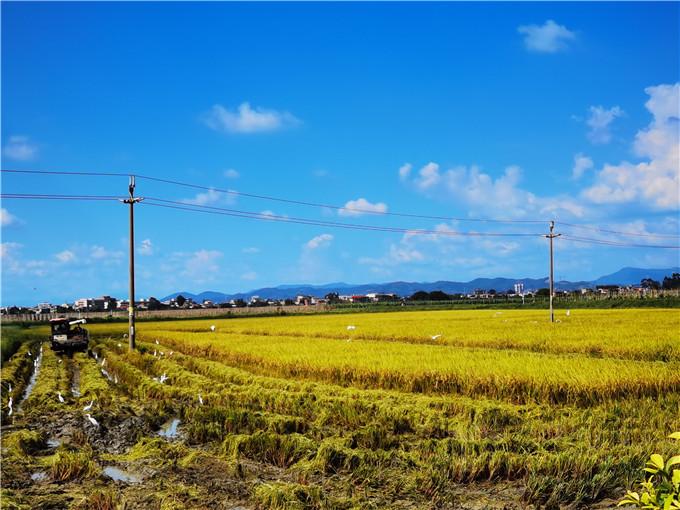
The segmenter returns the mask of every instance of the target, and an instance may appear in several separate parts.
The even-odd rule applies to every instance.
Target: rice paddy
[[[23,330],[21,343],[2,367],[2,508],[257,508],[278,509],[603,507],[612,506],[639,477],[649,453],[671,454],[674,446],[666,436],[680,428],[680,313],[676,310],[560,310],[557,324],[547,323],[545,311],[439,311],[144,322],[138,323],[138,352],[128,353],[124,323],[90,324],[90,352],[57,356],[45,343],[47,328]],[[11,395],[15,406],[10,416],[8,402]],[[35,384],[26,392],[34,373]]]

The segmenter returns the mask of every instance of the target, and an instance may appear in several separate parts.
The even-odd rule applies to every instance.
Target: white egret
[[[94,352],[93,350],[93,355],[96,360],[98,360],[98,356],[97,352]]]
[[[442,336],[442,334],[438,334],[431,336],[432,341],[433,340],[436,340]]]
[[[9,386],[8,392],[11,393],[12,391],[12,386],[10,383]]]
[[[62,395],[61,392],[58,392],[58,399],[60,403],[65,403],[65,400]]]
[[[13,413],[13,400],[11,396],[9,398],[8,405],[9,409],[8,414],[8,416],[11,416]]]
[[[212,332],[214,332],[216,328],[215,325],[211,325],[210,328]]]
[[[99,424],[96,419],[95,419],[88,413],[87,412],[86,416],[90,422],[91,423],[98,428]]]
[[[60,359],[59,358],[58,363],[62,363],[62,360]]]
[[[114,383],[117,384],[118,384],[118,380],[117,375],[114,374]]]
[[[101,369],[101,373],[109,379],[110,379],[110,375],[109,374],[105,369]]]
[[[200,393],[198,394],[198,398],[200,405],[203,405],[204,402],[202,397]]]
[[[174,353],[174,351],[170,351],[169,355],[172,356]]]
[[[88,411],[92,408],[93,404],[93,400],[91,400],[89,404],[83,407],[83,411]]]
[[[155,349],[154,352],[153,356],[156,357],[157,356],[157,352]]]
[[[29,357],[32,357],[32,355],[30,351],[27,352],[27,353]]]
[[[348,325],[346,329],[352,331],[350,330],[355,330],[356,328],[356,326],[354,325]]]
[[[157,339],[156,338],[155,342],[158,346],[159,344],[159,340]]]
[[[167,373],[163,373],[158,381],[162,384],[168,379],[168,378],[166,374]]]
[[[102,367],[105,366],[106,362],[106,358],[103,358],[101,365]]]
[[[570,315],[570,311],[568,308],[566,311],[566,316],[569,317]]]
[[[119,342],[117,345],[118,348],[121,348],[122,346],[121,342],[120,344]]]

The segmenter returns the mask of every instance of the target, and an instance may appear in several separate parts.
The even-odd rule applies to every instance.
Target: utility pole
[[[129,319],[129,350],[132,351],[135,349],[135,287],[134,270],[134,204],[143,200],[141,197],[134,197],[135,181],[135,176],[131,174],[129,182],[129,198],[121,201],[130,205],[129,224],[129,303],[128,307]]]
[[[550,220],[550,233],[544,236],[549,239],[550,249],[550,263],[549,286],[549,295],[550,317],[550,321],[554,322],[553,298],[554,294],[554,262],[553,243],[553,239],[560,236],[562,234],[554,234],[554,220]]]

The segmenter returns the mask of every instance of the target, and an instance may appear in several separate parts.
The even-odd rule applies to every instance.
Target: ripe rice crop
[[[546,323],[543,311],[414,312],[138,323],[138,352],[128,353],[123,324],[90,324],[92,355],[58,356],[46,347],[36,384],[20,412],[10,417],[12,433],[3,435],[3,499],[20,507],[62,507],[73,501],[92,506],[94,493],[132,508],[211,508],[225,505],[264,508],[415,508],[468,507],[484,500],[517,509],[529,503],[552,508],[567,504],[586,506],[608,497],[619,497],[637,477],[650,451],[669,454],[673,445],[665,437],[680,425],[679,316],[674,310],[579,310],[555,324]],[[38,346],[26,342],[2,368],[2,386],[25,387],[27,349],[37,352]],[[110,464],[130,472],[142,481],[117,483],[98,473]],[[179,435],[171,440],[155,434],[166,420],[179,420]],[[36,486],[30,475],[44,470],[47,479]],[[85,418],[85,405],[98,423],[96,427]],[[55,449],[46,445],[55,437],[63,444]],[[64,404],[55,398],[59,390],[65,398]]]

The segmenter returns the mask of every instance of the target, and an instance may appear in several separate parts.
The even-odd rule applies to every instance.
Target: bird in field
[[[58,392],[58,399],[60,403],[65,403],[65,400],[62,395],[61,392]]]
[[[58,363],[62,363],[62,360],[60,359],[59,358]]]
[[[156,338],[155,342],[158,346],[159,344],[159,340],[157,339]]]
[[[356,326],[354,325],[348,325],[346,329],[350,331],[356,329]]]
[[[32,357],[32,355],[30,351],[27,352],[27,353],[29,357]]]
[[[8,416],[11,416],[13,413],[13,400],[11,396],[9,397],[8,406],[9,410],[8,412]]]
[[[215,325],[211,325],[210,328],[212,332],[214,332],[216,328]]]
[[[204,402],[202,397],[200,393],[198,394],[198,398],[200,405],[203,405]]]
[[[174,353],[174,351],[170,351],[169,355],[172,356]]]
[[[106,358],[103,358],[101,365],[102,367],[105,366],[106,362]]]
[[[101,371],[102,374],[106,377],[108,378],[106,379],[110,379],[110,375],[109,374],[106,370],[102,368]]]
[[[436,340],[442,336],[442,334],[438,334],[431,336],[432,341],[433,340]]]
[[[98,360],[98,356],[97,352],[93,352],[93,357],[94,355],[95,360]]]
[[[168,378],[166,374],[167,373],[163,373],[160,377],[159,381],[162,385]]]
[[[117,375],[114,375],[114,383],[117,384],[118,384],[118,380]]]
[[[89,404],[83,407],[83,411],[88,411],[92,408],[93,402],[93,400],[91,400]]]
[[[126,332],[123,336],[123,338],[128,338],[128,334]]]
[[[155,349],[154,352],[153,356],[156,357],[157,356],[157,352]]]
[[[90,422],[91,423],[98,428],[99,424],[96,419],[95,419],[88,413],[87,412],[86,416]]]
[[[566,316],[568,317],[570,316],[570,312],[569,308],[566,312]]]
[[[11,393],[12,391],[12,386],[13,385],[9,384],[8,392]]]

